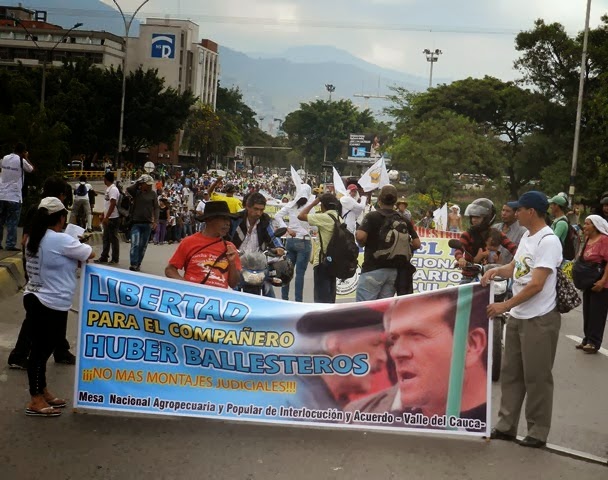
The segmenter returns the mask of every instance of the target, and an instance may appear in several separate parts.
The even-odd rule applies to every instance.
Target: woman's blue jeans
[[[303,302],[303,293],[305,273],[310,259],[312,248],[311,239],[306,239],[291,238],[286,240],[286,256],[293,264],[295,268],[295,302]],[[289,300],[289,291],[292,281],[290,284],[283,286],[281,290],[283,300]]]

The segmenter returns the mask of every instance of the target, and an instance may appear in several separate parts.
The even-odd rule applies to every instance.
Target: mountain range
[[[328,98],[325,84],[335,85],[334,99],[349,99],[363,107],[368,107],[379,117],[386,104],[385,99],[354,97],[354,94],[384,96],[391,93],[389,87],[393,85],[402,86],[414,91],[424,90],[427,85],[427,79],[398,71],[382,68],[337,48],[329,46],[297,46],[288,48],[280,54],[257,52],[244,53],[232,48],[220,46],[221,84],[226,87],[237,87],[242,91],[245,102],[258,113],[258,119],[264,129],[271,132],[276,129],[275,118],[282,119],[290,112],[298,108],[300,103]],[[108,31],[118,35],[124,35],[124,23],[118,12],[112,7],[98,0],[34,0],[32,4],[25,3],[24,7],[48,12],[47,21],[67,27],[77,22],[83,22],[83,29]],[[130,32],[131,37],[138,35],[139,24],[135,21]],[[8,4],[17,6],[24,2],[8,0]],[[440,83],[446,80],[436,79]]]

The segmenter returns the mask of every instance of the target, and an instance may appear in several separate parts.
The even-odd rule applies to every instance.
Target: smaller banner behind
[[[344,305],[323,305],[286,302],[100,266],[85,266],[80,313],[79,345],[74,406],[78,407],[133,412],[347,428],[440,432],[456,435],[488,435],[489,429],[489,325],[485,313],[491,289],[473,285],[390,299]]]
[[[421,240],[421,248],[415,252],[411,263],[416,269],[414,276],[414,292],[418,293],[458,285],[461,279],[461,271],[454,267],[453,250],[447,245],[450,238],[460,238],[460,233],[435,230],[416,227],[417,232]],[[360,267],[354,276],[347,280],[337,282],[337,297],[341,299],[354,298],[360,274]],[[363,265],[363,248],[359,256],[359,266]],[[312,246],[318,248],[317,241]]]

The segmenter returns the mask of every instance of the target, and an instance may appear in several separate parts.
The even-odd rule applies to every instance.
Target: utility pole
[[[571,171],[570,177],[569,198],[570,205],[572,205],[575,192],[575,183],[577,171],[578,156],[580,140],[580,135],[583,99],[586,70],[589,29],[591,4],[591,0],[587,0],[587,4],[583,42],[583,47],[580,71],[576,119]]]
[[[434,63],[438,61],[438,57],[442,54],[442,50],[436,49],[434,51],[428,50],[430,49],[426,49],[422,51],[426,56],[427,62],[430,62],[430,69],[429,88],[432,88],[433,80],[433,69]]]
[[[128,39],[130,28],[135,17],[139,11],[149,0],[145,0],[140,4],[132,15],[128,21],[122,9],[116,0],[112,0],[117,7],[122,17],[125,27],[125,35],[124,54],[122,64],[122,88],[121,103],[120,120],[118,144],[117,154],[115,167],[118,168],[119,155],[122,151],[123,136],[124,128],[125,99],[126,95],[126,72],[128,52]]]

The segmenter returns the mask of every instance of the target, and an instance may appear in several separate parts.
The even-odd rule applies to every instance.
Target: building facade
[[[85,59],[102,68],[119,67],[122,63],[124,55],[124,39],[108,32],[84,30],[79,28],[71,30],[46,22],[46,12],[30,10],[22,7],[0,7],[0,68],[18,67],[19,63],[32,67],[41,66],[46,60],[47,66],[61,66],[64,60],[73,61],[80,59]]]
[[[180,93],[188,89],[204,103],[215,107],[216,102],[219,67],[218,44],[206,39],[199,40],[199,28],[197,24],[187,20],[148,18],[140,27],[139,38],[128,38],[127,70],[135,70],[140,67],[158,69],[159,76],[164,77],[166,85],[174,88]]]

